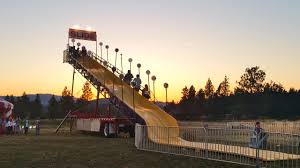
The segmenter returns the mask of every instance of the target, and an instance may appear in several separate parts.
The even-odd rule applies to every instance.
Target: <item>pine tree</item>
[[[195,88],[193,85],[189,88],[187,99],[188,97],[188,100],[193,101],[195,98],[196,93]]]
[[[16,102],[15,97],[12,95],[10,95],[9,98],[9,102],[11,102],[13,104],[17,103]]]
[[[4,100],[9,101],[10,99],[9,95],[6,95],[4,99]]]
[[[91,86],[89,82],[85,82],[84,86],[83,84],[82,93],[83,91],[81,98],[82,99],[86,101],[88,101],[92,100],[94,96],[92,92]]]
[[[43,108],[41,102],[41,100],[39,94],[37,94],[34,101],[33,102],[33,107],[31,113],[31,118],[37,118],[41,117],[42,112]]]
[[[220,84],[218,87],[217,91],[216,92],[217,96],[221,97],[225,96],[229,96],[230,94],[230,90],[229,86],[230,88],[229,82],[229,78],[225,75],[224,79]]]
[[[27,95],[26,92],[23,92],[22,96],[20,97],[18,103],[19,101],[19,110],[18,114],[19,114],[21,118],[30,117],[31,108],[31,104],[30,100]]]
[[[209,77],[208,80],[206,83],[204,93],[205,93],[205,97],[206,99],[210,99],[213,98],[215,89],[214,88],[214,87],[211,80],[210,79]]]
[[[202,103],[205,101],[205,93],[203,89],[201,88],[198,92],[196,96],[197,96],[197,100]]]
[[[182,92],[182,96],[180,102],[186,102],[184,101],[188,100],[189,89],[187,87],[186,85],[182,90],[181,94]]]
[[[74,102],[73,98],[71,94],[71,92],[66,86],[62,92],[62,96],[60,100],[61,110],[58,116],[59,117],[63,117],[71,110],[73,110],[74,106]]]
[[[56,99],[54,95],[51,95],[53,96],[49,99],[48,104],[48,109],[49,117],[50,119],[54,119],[58,117],[59,115],[59,104]]]

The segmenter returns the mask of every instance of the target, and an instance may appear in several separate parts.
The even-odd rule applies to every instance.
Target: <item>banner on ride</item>
[[[89,31],[85,30],[75,29],[70,28],[69,31],[69,38],[84,40],[95,41],[97,41],[97,38],[96,31]]]

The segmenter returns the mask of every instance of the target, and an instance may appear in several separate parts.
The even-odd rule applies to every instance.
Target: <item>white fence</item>
[[[181,121],[180,120],[179,125],[185,127],[202,127],[206,126],[210,128],[224,128],[243,129],[248,129],[250,130],[254,128],[256,121],[248,121],[228,122],[197,122],[185,121]],[[288,121],[261,121],[261,127],[268,132],[277,133],[297,134],[300,135],[300,122]]]
[[[138,149],[143,150],[182,155],[220,161],[235,163],[239,164],[259,167],[278,168],[300,168],[300,151],[299,146],[300,140],[300,136],[296,135],[280,133],[267,133],[265,141],[260,141],[258,137],[254,137],[253,132],[246,129],[226,128],[215,128],[193,127],[183,127],[179,128],[167,127],[156,127],[136,125],[136,129],[135,144]],[[169,134],[169,132],[175,132],[179,130],[179,137],[174,137],[174,134]],[[254,138],[258,139],[258,141],[252,141],[252,145],[249,141]],[[256,145],[260,148],[255,148]]]

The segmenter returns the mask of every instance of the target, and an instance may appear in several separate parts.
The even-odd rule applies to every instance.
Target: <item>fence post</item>
[[[170,139],[169,128],[171,127],[167,127],[168,131],[167,130],[168,136],[168,146],[170,144],[169,137]]]
[[[260,152],[259,149],[260,145],[259,142],[259,138],[260,134],[257,134],[256,137],[256,146],[255,144],[256,150],[256,168],[260,168],[259,153]]]
[[[205,136],[205,157],[208,158],[208,139],[207,134],[207,130],[204,126]]]

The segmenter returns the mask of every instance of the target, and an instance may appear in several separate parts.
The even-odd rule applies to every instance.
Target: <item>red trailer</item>
[[[74,121],[76,121],[72,124],[75,126],[75,129],[80,131],[87,132],[98,132],[106,137],[117,137],[121,132],[125,133],[129,133],[130,137],[134,137],[134,130],[135,118],[119,117],[105,116],[101,115],[98,113],[87,113],[75,112],[71,112],[69,116]]]

